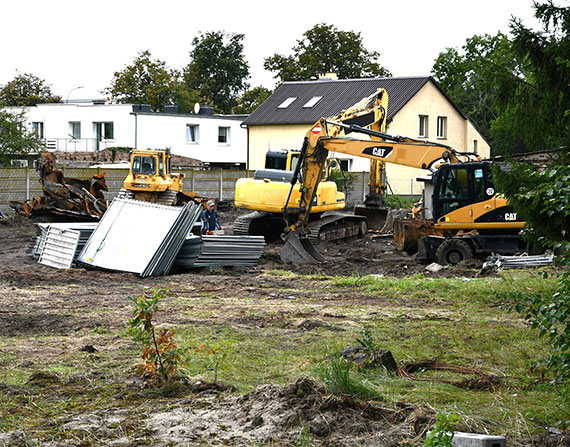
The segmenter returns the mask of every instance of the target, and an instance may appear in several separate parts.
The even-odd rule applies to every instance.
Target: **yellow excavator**
[[[252,210],[253,212],[239,217],[233,222],[233,233],[241,235],[263,235],[268,240],[277,240],[281,235],[285,227],[282,212],[287,200],[293,207],[301,202],[304,179],[299,174],[296,178],[297,184],[290,192],[290,183],[302,152],[282,150],[283,151],[270,151],[266,154],[265,169],[255,171],[253,178],[239,179],[236,184],[234,204],[239,208]],[[345,193],[338,191],[336,183],[330,179],[331,173],[340,166],[335,158],[327,158],[323,163],[321,174],[309,213],[309,237],[314,241],[343,239],[356,236],[365,236],[370,222],[374,228],[382,228],[387,213],[382,201],[383,185],[380,181],[383,165],[381,161],[373,160],[371,164],[370,190],[364,205],[357,207],[354,214],[340,211],[346,207]],[[366,126],[373,130],[385,130],[388,102],[388,95],[382,89],[382,93],[375,93],[334,117],[329,119],[347,125]]]
[[[161,150],[134,150],[130,153],[130,169],[120,193],[121,196],[143,201],[176,206],[193,201],[197,203],[203,203],[208,200],[193,192],[182,192],[185,173],[171,173],[171,155],[169,149]]]
[[[491,176],[490,162],[477,161],[476,154],[461,152],[443,144],[391,135],[357,125],[325,118],[321,118],[306,134],[297,165],[292,177],[289,192],[282,211],[287,224],[283,237],[286,241],[281,252],[281,259],[286,262],[303,263],[324,261],[324,257],[316,251],[308,237],[309,229],[307,224],[328,155],[332,152],[364,157],[384,163],[392,163],[430,170],[432,174],[432,186],[424,190],[424,211],[434,233],[421,239],[424,246],[423,252],[428,260],[431,256],[441,263],[456,263],[464,259],[490,252],[511,253],[519,249],[520,239],[519,233],[524,224],[503,196],[496,193]],[[375,101],[381,101],[386,92],[382,89],[377,92]],[[366,135],[368,139],[348,138],[348,134]],[[289,200],[298,191],[298,200]],[[302,187],[296,182],[302,178]]]

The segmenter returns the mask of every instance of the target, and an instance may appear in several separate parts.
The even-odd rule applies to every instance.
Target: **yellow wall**
[[[435,86],[432,82],[428,82],[394,117],[387,130],[388,134],[405,136],[413,138],[419,138],[419,115],[428,115],[428,133],[427,140],[438,142],[448,145],[460,151],[473,152],[473,140],[477,140],[478,152],[482,158],[488,158],[490,154],[490,147],[469,121],[464,119]],[[264,168],[265,155],[268,150],[293,149],[300,149],[304,136],[312,124],[300,125],[255,125],[249,126],[249,136],[248,169],[254,170]],[[427,171],[387,163],[387,170],[388,180],[395,194],[420,194],[423,187],[422,183],[415,181],[418,176],[425,175]],[[445,139],[437,139],[437,116],[447,117],[447,134]],[[369,169],[369,161],[359,157],[354,157],[353,170],[360,171]],[[352,158],[343,154],[337,154],[338,158]]]

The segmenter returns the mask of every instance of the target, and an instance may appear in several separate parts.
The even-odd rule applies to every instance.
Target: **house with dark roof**
[[[432,77],[392,77],[342,80],[323,78],[313,81],[285,82],[261,105],[243,121],[248,130],[247,169],[259,169],[264,167],[265,155],[268,150],[300,149],[304,136],[313,124],[322,117],[334,116],[381,88],[386,89],[389,98],[387,124],[387,133],[438,142],[451,146],[460,151],[476,152],[483,158],[490,157],[490,147],[474,125]],[[395,193],[410,193],[410,186],[418,176],[426,173],[421,170],[387,163],[386,169],[389,184]],[[348,171],[368,171],[370,165],[367,159],[340,154],[333,154]],[[421,184],[414,185],[414,193],[421,192]]]

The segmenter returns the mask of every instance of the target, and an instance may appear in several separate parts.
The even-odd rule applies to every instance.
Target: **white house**
[[[247,131],[240,126],[247,115],[214,115],[212,106],[204,106],[196,109],[198,113],[186,114],[177,113],[177,108],[167,106],[163,112],[151,112],[150,106],[142,104],[108,104],[103,101],[93,101],[88,103],[68,103],[42,104],[24,108],[29,125],[45,140],[48,150],[69,152],[76,151],[94,152],[111,147],[128,147],[140,149],[151,149],[170,148],[173,154],[197,159],[213,167],[245,167],[247,156]]]

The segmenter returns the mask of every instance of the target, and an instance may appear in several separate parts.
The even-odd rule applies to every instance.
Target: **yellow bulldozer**
[[[124,181],[124,186],[120,193],[121,196],[138,200],[167,205],[178,206],[191,201],[203,204],[209,199],[200,196],[193,192],[183,192],[183,181],[185,173],[171,173],[171,156],[169,148],[164,150],[133,150],[130,155],[130,166],[129,173]]]

